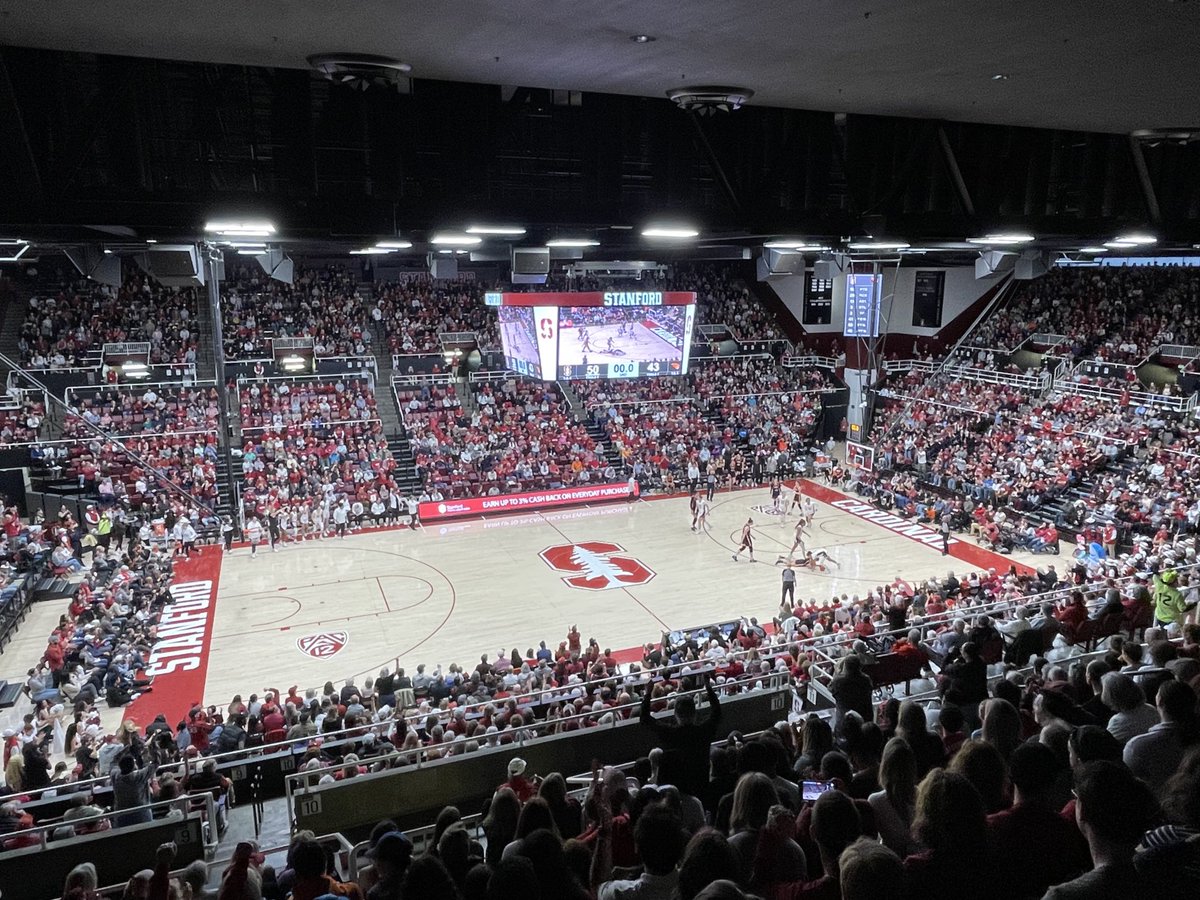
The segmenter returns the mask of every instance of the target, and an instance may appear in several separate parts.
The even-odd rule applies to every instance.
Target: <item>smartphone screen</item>
[[[829,781],[815,781],[805,780],[802,784],[802,799],[806,801],[811,801],[815,800],[823,793],[833,787],[833,783]]]

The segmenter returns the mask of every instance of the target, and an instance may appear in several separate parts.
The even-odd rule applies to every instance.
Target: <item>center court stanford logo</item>
[[[348,641],[348,633],[343,631],[314,634],[297,639],[297,646],[300,651],[312,657],[319,659],[326,659],[332,657],[345,647]]]
[[[636,558],[626,555],[623,547],[614,543],[602,541],[588,541],[551,547],[538,554],[554,572],[568,573],[562,580],[567,585],[577,589],[595,591],[625,588],[646,584],[654,578],[656,573]]]

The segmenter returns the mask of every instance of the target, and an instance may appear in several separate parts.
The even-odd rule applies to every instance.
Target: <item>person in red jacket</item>
[[[1067,626],[1072,630],[1078,629],[1089,617],[1089,612],[1082,592],[1074,591],[1064,605],[1059,607],[1055,613],[1055,618],[1061,623]]]
[[[62,643],[58,634],[52,634],[43,657],[50,670],[53,678],[53,682],[56,686],[63,682],[65,654]]]
[[[525,778],[524,774],[527,765],[525,761],[517,756],[508,761],[508,780],[499,786],[497,790],[506,787],[512,790],[523,804],[533,797],[538,789],[538,782],[534,779]]]

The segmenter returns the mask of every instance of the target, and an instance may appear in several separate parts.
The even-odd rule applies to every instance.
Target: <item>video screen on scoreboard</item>
[[[506,365],[511,370],[530,377],[541,379],[542,373],[535,321],[535,311],[534,307],[502,306],[498,308],[498,317],[500,325],[501,343]]]
[[[673,306],[652,305],[560,307],[558,319],[558,359],[559,377],[567,379],[594,379],[686,374],[689,347],[695,312],[694,304]]]

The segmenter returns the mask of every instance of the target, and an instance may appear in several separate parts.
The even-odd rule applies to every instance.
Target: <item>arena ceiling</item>
[[[425,4],[387,0],[326,0],[322,2],[214,0],[182,10],[178,4],[115,0],[99,5],[70,0],[0,0],[0,42],[16,46],[265,67],[301,68],[310,54],[335,51],[382,54],[409,62],[417,78],[661,97],[674,86],[710,84],[734,85],[755,90],[754,105],[1101,132],[1200,125],[1195,49],[1200,32],[1200,3],[1181,0],[987,0],[753,0],[605,0],[447,0]],[[636,44],[632,35],[647,35],[655,40]]]

